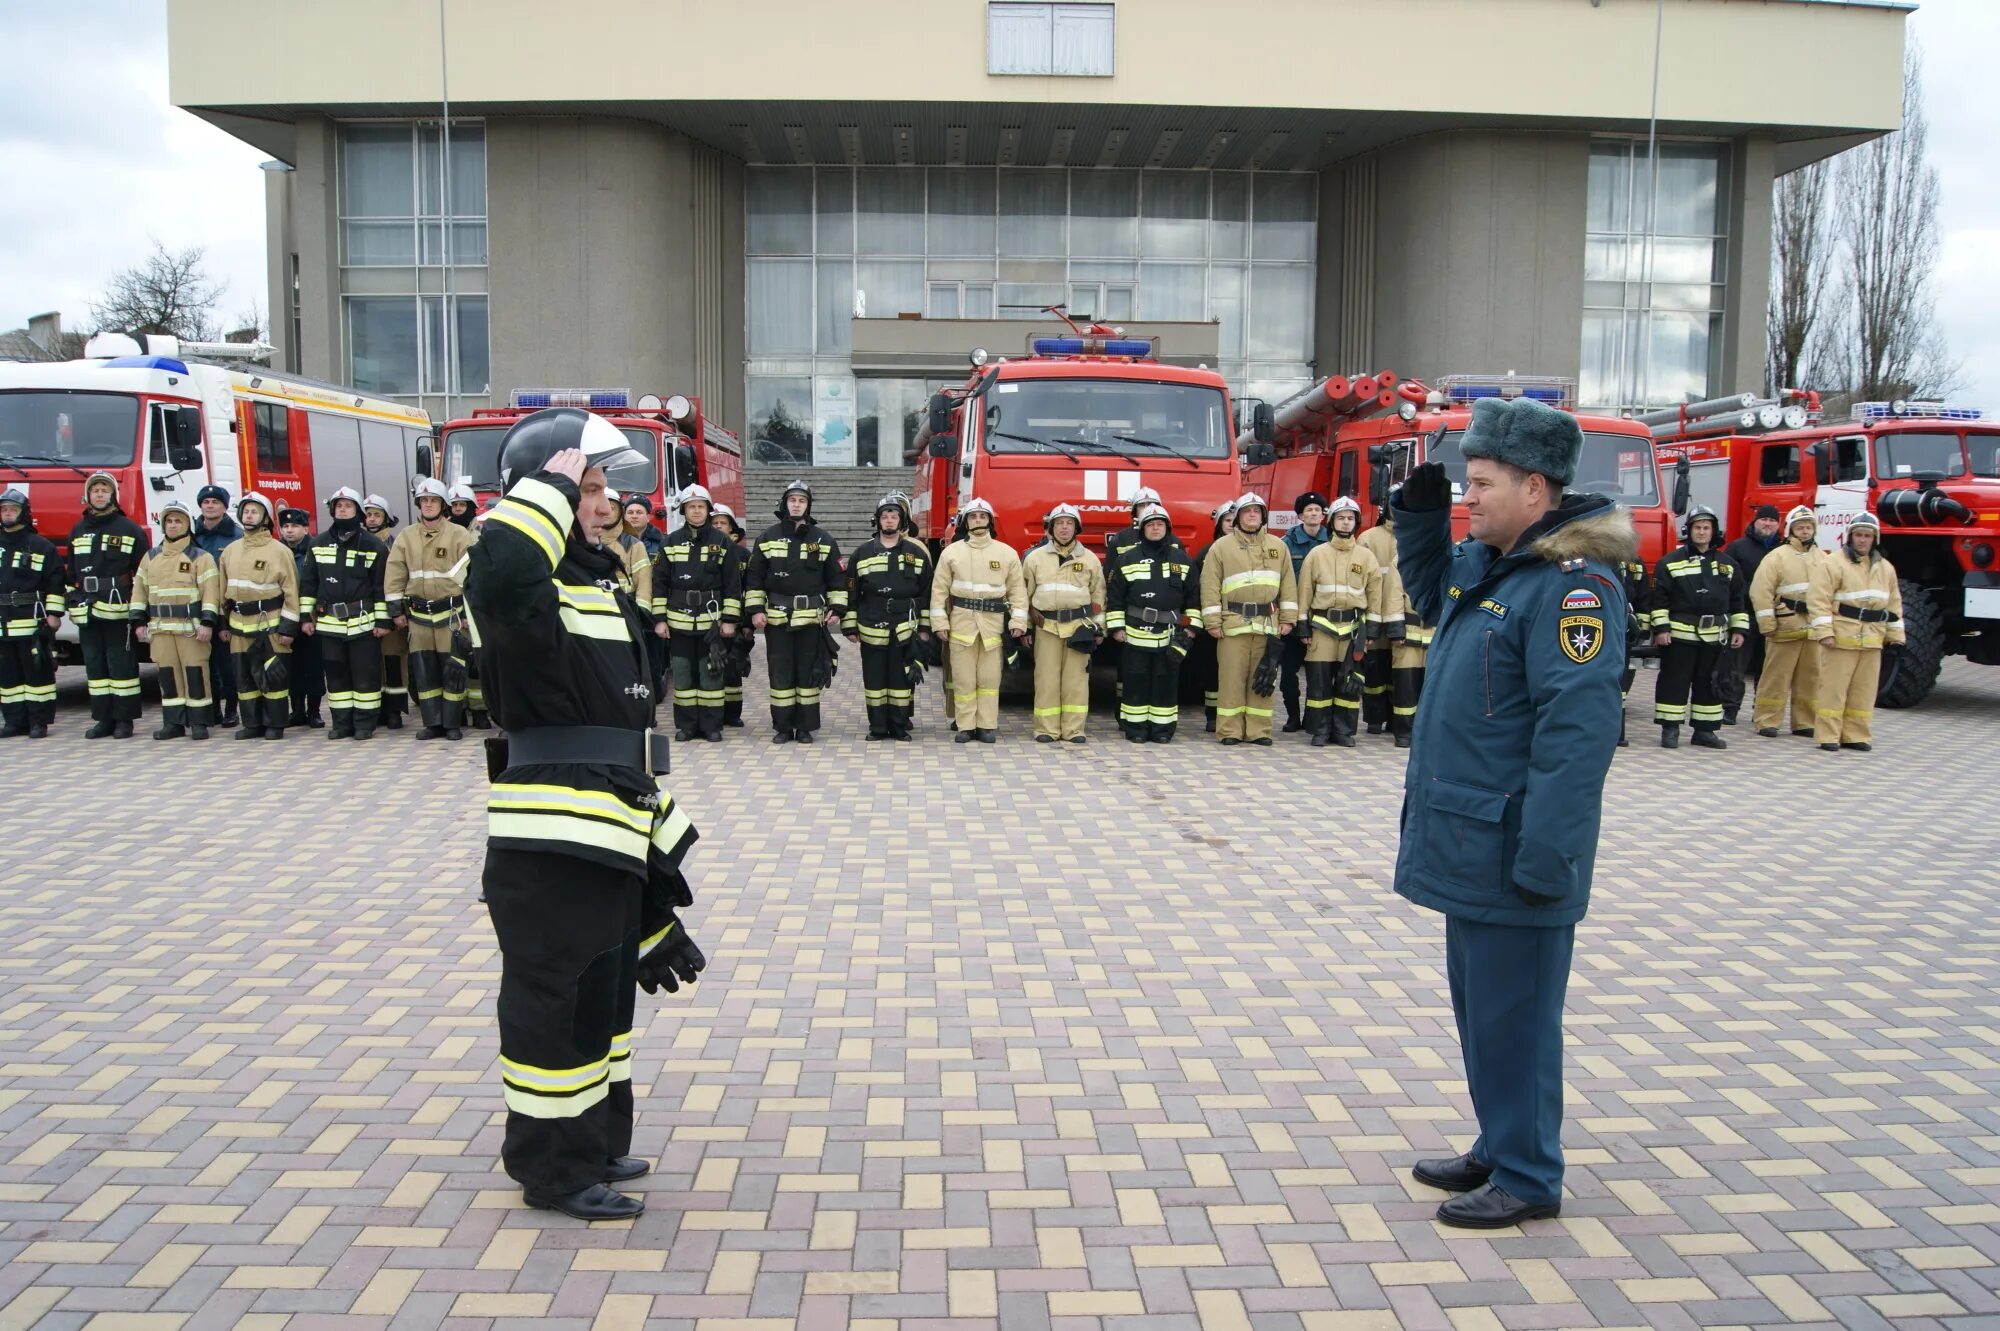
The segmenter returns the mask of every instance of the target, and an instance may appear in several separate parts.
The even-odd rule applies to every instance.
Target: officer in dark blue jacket
[[[1425,706],[1417,714],[1406,778],[1395,891],[1447,916],[1446,967],[1479,1138],[1463,1157],[1418,1162],[1417,1180],[1456,1193],[1436,1214],[1442,1224],[1496,1229],[1559,1213],[1561,1194],[1562,1014],[1576,924],[1586,912],[1599,828],[1602,788],[1619,733],[1627,606],[1617,567],[1635,554],[1630,515],[1603,495],[1561,493],[1574,476],[1583,436],[1574,417],[1528,399],[1479,401],[1462,444],[1470,540],[1450,543],[1451,485],[1440,463],[1417,467],[1394,502],[1399,569],[1414,611],[1437,628],[1430,650]]]
[[[211,556],[219,566],[224,549],[244,536],[243,528],[229,515],[231,496],[225,487],[212,483],[200,488],[197,495],[199,515],[192,526],[192,544]],[[234,674],[225,633],[216,633],[211,640],[210,667],[208,677],[218,709],[218,723],[225,729],[238,724],[238,703]]]
[[[1295,498],[1294,509],[1299,521],[1284,533],[1282,539],[1292,560],[1295,579],[1311,551],[1329,541],[1332,534],[1326,523],[1329,504],[1324,494],[1308,490]],[[1292,733],[1303,727],[1300,699],[1299,677],[1305,661],[1311,634],[1295,633],[1285,638],[1281,658],[1280,689],[1286,714],[1283,730]],[[1301,596],[1301,606],[1309,605],[1310,597]]]

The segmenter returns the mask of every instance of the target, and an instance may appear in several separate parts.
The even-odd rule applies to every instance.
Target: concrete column
[[[340,284],[336,124],[325,116],[305,115],[296,122],[296,159],[291,176],[291,220],[299,254],[302,319],[296,364],[302,374],[334,382],[346,381]],[[278,308],[274,296],[272,315],[275,324]],[[289,291],[284,308],[289,313]]]
[[[1720,377],[1712,387],[1716,394],[1765,391],[1768,303],[1773,227],[1774,143],[1768,136],[1752,136],[1737,140],[1730,155],[1729,192],[1726,207],[1728,242]]]

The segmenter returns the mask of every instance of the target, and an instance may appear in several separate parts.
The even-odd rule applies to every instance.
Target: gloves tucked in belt
[[[669,993],[677,993],[682,983],[693,985],[707,964],[706,958],[680,923],[676,922],[665,940],[639,960],[637,971],[638,984],[650,996],[663,987]]]
[[[1087,623],[1067,639],[1066,644],[1068,648],[1088,655],[1096,650],[1102,640],[1102,634],[1094,624]]]

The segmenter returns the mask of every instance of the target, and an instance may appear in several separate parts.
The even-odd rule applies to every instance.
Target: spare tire
[[[1935,687],[1945,653],[1945,633],[1942,613],[1926,588],[1908,578],[1899,581],[1906,643],[1895,667],[1885,673],[1878,687],[1877,705],[1892,708],[1910,708],[1922,701]]]

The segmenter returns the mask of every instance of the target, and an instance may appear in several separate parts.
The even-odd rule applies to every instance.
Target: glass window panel
[[[1248,174],[1237,172],[1215,172],[1212,181],[1211,256],[1217,258],[1249,258],[1249,216],[1250,194]]]
[[[921,260],[862,260],[856,264],[856,287],[861,294],[866,318],[894,318],[903,313],[918,314],[923,310],[925,287],[924,265]]]
[[[1586,281],[1584,293],[1584,302],[1585,306],[1604,307],[1615,307],[1622,304],[1624,287],[1623,282],[1607,281]]]
[[[1151,321],[1200,321],[1206,317],[1204,295],[1204,265],[1191,263],[1149,263],[1141,264],[1138,306],[1138,317]]]
[[[459,367],[459,392],[466,394],[482,394],[490,392],[489,325],[487,297],[459,297],[457,301],[456,348]]]
[[[1245,270],[1244,265],[1212,265],[1208,271],[1208,316],[1219,323],[1219,359],[1236,360],[1244,356],[1244,316]]]
[[[1708,283],[1712,278],[1715,267],[1713,241],[1705,239],[1685,239],[1657,235],[1654,241],[1654,252],[1651,279],[1657,283]],[[1634,247],[1636,259],[1643,259],[1644,237]],[[1628,275],[1636,281],[1647,276],[1643,269],[1636,268]]]
[[[991,255],[982,259],[944,259],[932,258],[927,261],[926,270],[928,277],[935,281],[990,281],[995,277],[996,261]]]
[[[931,283],[927,290],[925,318],[950,319],[959,318],[961,306],[959,285],[955,283]]]
[[[1142,176],[1141,255],[1150,258],[1186,259],[1206,257],[1209,180],[1205,172],[1147,172]]]
[[[1637,275],[1634,266],[1633,247],[1624,236],[1593,236],[1586,239],[1585,277],[1587,281],[1623,282]]]
[[[922,255],[924,251],[924,173],[920,169],[892,168],[861,168],[857,174],[857,215],[856,252],[860,254],[893,255]]]
[[[821,254],[848,254],[853,252],[854,229],[853,206],[853,171],[847,167],[823,168],[815,171],[816,251]]]
[[[818,260],[816,267],[817,309],[816,322],[816,346],[819,354],[847,356],[851,350],[851,326],[855,286],[852,260],[844,258]]]
[[[484,135],[483,126],[454,124],[451,130],[451,188],[454,216],[484,217],[486,204]],[[443,196],[443,137],[441,124],[426,124],[418,127],[418,161],[422,215],[430,217],[440,216]]]
[[[1289,174],[1260,174],[1254,177],[1252,239],[1252,257],[1258,260],[1309,260],[1314,258],[1315,176]]]
[[[1003,169],[998,172],[998,253],[1010,256],[1062,256],[1068,252],[1066,219],[1069,187],[1067,173],[1059,169],[1021,170]]]
[[[967,284],[964,289],[963,317],[970,319],[991,319],[995,317],[994,290],[992,284]]]
[[[1136,280],[1138,273],[1138,264],[1131,262],[1105,261],[1080,261],[1070,264],[1069,269],[1071,280],[1079,282],[1118,281],[1130,283]]]
[[[388,395],[416,395],[419,391],[419,341],[417,301],[411,297],[350,297],[347,301],[351,366],[350,382],[361,390]]]
[[[1044,317],[1042,313],[1048,306],[1065,301],[1065,287],[1060,283],[1011,283],[1003,282],[996,285],[997,317],[1005,319],[1035,319]]]
[[[813,173],[811,168],[752,168],[746,170],[746,248],[750,254],[803,254],[812,252]]]
[[[1695,144],[1662,144],[1660,148],[1655,232],[1666,235],[1714,235],[1723,229],[1718,215],[1721,153],[1719,145]],[[1641,188],[1652,191],[1651,172],[1640,178]],[[1638,151],[1639,169],[1646,170],[1643,146]]]
[[[351,266],[409,266],[415,263],[416,232],[412,221],[396,222],[349,222],[344,224],[347,244],[346,263]]]
[[[427,297],[422,299],[423,329],[423,391],[430,393],[446,393],[450,391],[445,370],[446,358],[446,343],[442,297]]]
[[[912,461],[916,434],[928,393],[923,379],[863,379],[856,381],[857,461],[862,465],[898,467]]]
[[[750,375],[747,382],[748,462],[773,465],[811,465],[813,421],[810,377],[800,376],[770,376]]]
[[[1587,179],[1587,230],[1624,232],[1632,229],[1629,221],[1631,156],[1628,144],[1592,144]]]
[[[1711,287],[1705,283],[1697,284],[1686,283],[1666,284],[1653,285],[1651,305],[1656,308],[1696,310],[1708,310],[1711,305]]]
[[[1097,283],[1071,284],[1067,301],[1067,311],[1072,318],[1091,320],[1110,316],[1101,314],[1098,309],[1102,303],[1102,284]]]
[[[1023,3],[995,2],[988,5],[988,73],[995,75],[1022,75],[1047,74],[1052,71],[1054,6],[1047,3]]]
[[[1071,184],[1071,253],[1078,257],[1136,257],[1137,248],[1137,171],[1124,170],[1083,170],[1074,173]]]
[[[1621,382],[1623,313],[1617,311],[1586,310],[1584,314],[1579,384],[1579,401],[1581,405],[1611,407],[1622,405],[1624,389]]]
[[[1248,354],[1252,359],[1298,361],[1312,359],[1311,321],[1313,298],[1312,268],[1304,266],[1255,265],[1252,270],[1248,333]]]
[[[1125,285],[1107,284],[1104,293],[1102,319],[1115,322],[1132,320],[1135,316],[1134,288]]]
[[[811,354],[813,346],[813,262],[807,259],[750,259],[748,266],[748,339],[750,356]]]
[[[1053,5],[1052,72],[1058,75],[1111,77],[1115,71],[1115,6],[1108,3],[1073,3]]]
[[[414,185],[411,130],[407,124],[395,125],[350,125],[342,128],[342,213],[350,217],[414,217]]]
[[[1650,344],[1643,346],[1645,381],[1644,406],[1669,406],[1686,400],[1706,398],[1709,380],[1710,316],[1706,313],[1678,312],[1655,312],[1650,315]]]
[[[990,170],[937,168],[928,170],[927,239],[929,255],[991,255],[995,253],[996,185],[994,173]]]
[[[485,222],[452,222],[452,250],[448,257],[444,252],[444,224],[440,222],[425,222],[419,224],[423,242],[423,264],[443,264],[448,258],[453,265],[481,266],[487,263],[486,244],[487,230]]]

